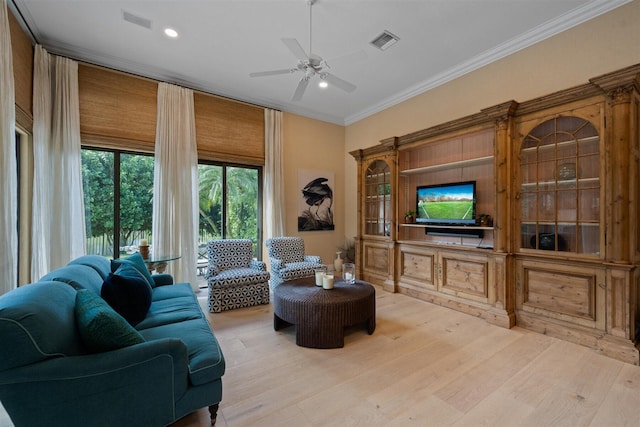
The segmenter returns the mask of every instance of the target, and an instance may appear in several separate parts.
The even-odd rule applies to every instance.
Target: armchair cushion
[[[130,265],[124,264],[117,269],[115,273],[110,273],[101,288],[101,296],[114,310],[122,316],[133,326],[144,320],[151,305],[152,293],[152,289],[147,281],[136,268]]]
[[[82,289],[77,292],[74,312],[80,335],[88,350],[95,353],[113,350],[124,347],[145,342],[144,338],[121,316],[112,309],[100,296],[89,290]]]

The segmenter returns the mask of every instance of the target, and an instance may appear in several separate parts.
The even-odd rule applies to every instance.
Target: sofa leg
[[[209,407],[210,416],[211,422],[211,426],[214,426],[216,423],[217,417],[217,413],[219,406],[219,404],[215,404],[210,406]]]

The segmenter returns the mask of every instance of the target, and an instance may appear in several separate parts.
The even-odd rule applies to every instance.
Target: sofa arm
[[[188,357],[186,345],[176,338],[155,340],[108,352],[77,356],[56,358],[6,371],[0,372],[0,399],[16,425],[52,425],[78,426],[86,425],[87,420],[100,420],[100,425],[165,425],[175,420],[175,403],[185,392],[188,386]]]
[[[156,286],[172,285],[174,282],[173,276],[169,274],[163,273],[161,274],[152,274],[152,278],[154,279],[155,285]]]
[[[250,268],[262,271],[266,271],[266,266],[265,262],[257,260],[251,260],[249,264],[249,266]]]
[[[307,255],[304,257],[304,261],[307,262],[322,264],[321,257],[319,256],[311,255]]]

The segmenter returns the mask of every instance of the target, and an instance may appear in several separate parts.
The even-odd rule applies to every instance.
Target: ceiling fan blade
[[[329,83],[349,93],[353,92],[356,88],[356,86],[348,82],[329,73],[323,73],[324,79]]]
[[[309,77],[305,77],[300,80],[300,81],[292,98],[292,101],[300,101],[309,83]]]
[[[297,58],[302,61],[308,61],[308,57],[306,53],[297,40],[292,38],[283,38],[282,41]]]
[[[294,69],[278,69],[280,70],[275,70],[259,72],[254,72],[249,74],[250,77],[260,77],[278,75],[283,74],[287,74],[291,73],[295,71]]]

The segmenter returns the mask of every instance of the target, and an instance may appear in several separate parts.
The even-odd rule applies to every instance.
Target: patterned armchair
[[[206,275],[209,291],[209,312],[219,312],[227,310],[269,303],[269,284],[270,274],[266,270],[266,264],[261,261],[253,260],[252,241],[247,239],[226,239],[212,241],[207,244],[208,258],[208,267]]]
[[[320,256],[309,255],[305,255],[304,240],[298,237],[278,237],[268,239],[266,242],[270,259],[271,277],[270,285],[272,289],[284,281],[305,277],[314,276],[314,269],[323,265]]]

